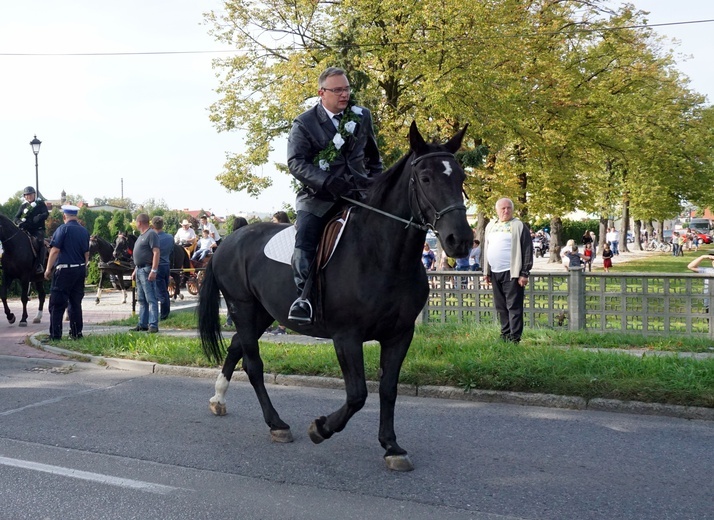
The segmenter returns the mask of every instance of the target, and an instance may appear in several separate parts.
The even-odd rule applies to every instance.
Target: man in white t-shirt
[[[218,246],[221,241],[221,236],[218,231],[216,227],[213,223],[208,220],[208,216],[205,214],[200,215],[200,223],[199,230],[207,229],[209,232],[209,236],[214,239],[214,240]]]
[[[505,341],[520,342],[523,329],[523,309],[525,289],[533,263],[533,245],[528,226],[518,219],[513,217],[514,205],[509,198],[501,198],[495,205],[498,221],[491,221],[485,230],[483,271],[487,282],[492,284],[494,296],[494,306],[498,314],[501,325],[501,339]]]

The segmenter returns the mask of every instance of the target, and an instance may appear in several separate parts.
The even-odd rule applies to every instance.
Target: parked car
[[[672,241],[673,234],[673,230],[671,229],[667,229],[663,231],[662,241],[665,243],[671,243]]]
[[[712,237],[708,234],[702,233],[696,233],[700,243],[707,244],[711,244],[713,241]]]

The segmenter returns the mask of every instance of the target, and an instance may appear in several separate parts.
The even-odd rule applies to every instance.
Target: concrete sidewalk
[[[18,327],[22,309],[20,298],[8,299],[8,305],[16,317],[16,322],[11,325],[2,317],[0,323],[0,356],[14,356],[28,358],[65,359],[65,357],[38,349],[30,344],[29,338],[36,333],[49,333],[49,294],[45,302],[41,323],[37,324],[31,323],[37,314],[38,300],[35,294],[27,304],[28,314],[28,320],[27,327]],[[132,317],[131,293],[128,293],[127,302],[122,304],[122,292],[117,290],[103,290],[100,303],[95,305],[96,289],[88,288],[82,304],[84,328],[83,334],[90,333],[97,328],[98,324],[114,320],[120,320]],[[190,295],[186,292],[185,299],[172,302],[172,312],[192,308],[198,303],[198,297]],[[68,322],[64,322],[63,329],[63,338],[68,335],[69,327]]]

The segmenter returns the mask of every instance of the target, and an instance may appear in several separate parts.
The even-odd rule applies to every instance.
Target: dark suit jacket
[[[45,222],[49,215],[47,207],[43,200],[36,198],[34,207],[26,201],[20,206],[15,216],[15,223],[21,228],[33,235],[40,233],[44,236],[45,226]],[[23,218],[25,219],[23,223]]]
[[[357,126],[354,135],[350,137],[340,150],[338,158],[330,165],[330,170],[324,171],[314,164],[314,159],[329,143],[337,132],[336,128],[319,102],[315,107],[303,113],[294,120],[288,139],[288,165],[290,173],[303,185],[298,193],[296,203],[296,210],[307,211],[318,216],[323,216],[336,204],[333,198],[325,189],[325,183],[332,176],[337,175],[352,183],[355,188],[367,188],[370,178],[380,174],[383,168],[374,132],[370,110],[362,107],[361,120]]]

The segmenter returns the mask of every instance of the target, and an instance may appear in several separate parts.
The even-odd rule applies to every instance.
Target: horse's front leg
[[[102,288],[103,276],[103,272],[104,271],[100,270],[99,281],[98,281],[96,298],[95,299],[95,304],[99,305],[101,296]]]
[[[5,314],[7,319],[10,324],[14,324],[16,320],[14,313],[12,313],[7,303],[7,287],[10,282],[5,278],[3,278],[3,282],[0,286],[0,298],[2,301]]]
[[[368,393],[365,379],[362,338],[355,335],[338,335],[333,338],[334,346],[344,379],[346,392],[346,403],[336,411],[326,417],[324,416],[317,419],[310,425],[308,433],[312,441],[317,444],[331,437],[334,433],[342,431],[351,417],[364,406]]]
[[[397,471],[410,471],[414,469],[413,465],[408,456],[406,451],[397,444],[394,428],[394,412],[400,371],[413,337],[414,327],[412,326],[407,330],[387,340],[380,341],[381,346],[380,361],[380,369],[381,373],[379,390],[380,398],[380,415],[379,442],[386,451],[384,457],[388,468]]]

